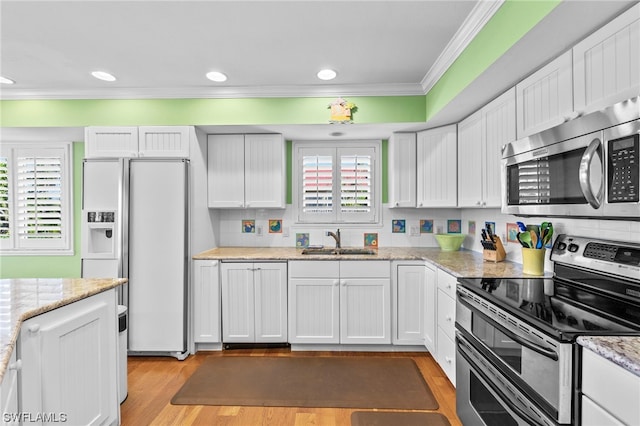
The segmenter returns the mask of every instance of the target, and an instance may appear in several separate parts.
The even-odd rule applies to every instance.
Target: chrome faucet
[[[333,237],[336,242],[336,249],[341,248],[340,229],[337,229],[336,233],[329,231],[326,232],[326,235],[329,236]]]

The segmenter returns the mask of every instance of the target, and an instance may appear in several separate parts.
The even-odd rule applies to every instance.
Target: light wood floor
[[[199,352],[183,361],[168,357],[128,357],[128,397],[121,406],[121,415],[122,425],[220,425],[251,426],[255,425],[294,426],[313,425],[326,426],[349,426],[352,409],[317,408],[255,407],[223,406],[197,406],[171,405],[170,400],[186,380],[207,357],[236,356],[307,356],[311,355],[334,356],[371,356],[410,357],[416,362],[439,404],[438,412],[446,416],[449,420],[452,426],[462,426],[455,413],[455,389],[429,353],[394,353],[332,352],[292,352],[288,349],[235,349],[221,352]]]

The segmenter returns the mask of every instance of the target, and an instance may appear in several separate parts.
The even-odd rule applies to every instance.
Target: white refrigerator
[[[186,316],[188,272],[188,201],[189,161],[180,159],[133,159],[85,159],[83,166],[82,272],[82,276],[87,278],[110,277],[128,277],[128,284],[122,288],[120,303],[128,307],[128,355],[169,355],[183,360],[187,355],[187,320]]]

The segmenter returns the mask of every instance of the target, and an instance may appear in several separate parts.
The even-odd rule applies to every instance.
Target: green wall
[[[336,98],[251,98],[247,99],[193,99],[109,100],[105,99],[85,100],[0,100],[0,127],[82,127],[92,125],[238,125],[317,124],[327,123],[329,118],[328,104]],[[561,0],[507,0],[436,84],[425,96],[394,96],[346,97],[358,107],[353,118],[356,123],[426,122],[445,106],[559,4]],[[4,256],[0,258],[0,277],[77,277],[80,273],[80,223],[76,220],[74,234],[76,255],[72,256]],[[74,143],[74,210],[76,219],[80,217],[81,197],[81,166],[84,150],[83,143]],[[383,141],[383,177],[382,199],[387,202],[387,142]],[[287,142],[288,180],[291,181],[291,144]],[[291,188],[288,184],[287,201],[292,199]]]

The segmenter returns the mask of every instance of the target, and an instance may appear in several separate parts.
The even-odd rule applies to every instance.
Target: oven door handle
[[[476,375],[480,376],[485,385],[489,387],[498,397],[498,398],[522,419],[532,426],[537,426],[539,423],[535,421],[535,419],[511,402],[511,399],[490,379],[486,373],[478,368],[475,368],[475,364],[465,352],[465,346],[467,350],[473,350],[470,344],[463,337],[456,333],[458,349],[458,353],[462,356]]]
[[[559,357],[555,351],[541,346],[523,337],[516,334],[512,331],[495,321],[478,309],[473,306],[467,299],[467,296],[461,292],[457,292],[458,296],[458,301],[467,308],[478,314],[486,321],[519,344],[555,361],[558,361]]]
[[[581,190],[590,206],[597,210],[601,205],[603,194],[603,189],[604,185],[601,183],[598,193],[594,194],[593,189],[590,184],[591,172],[591,165],[601,145],[600,139],[594,138],[586,149],[581,159],[579,167],[579,181]]]

